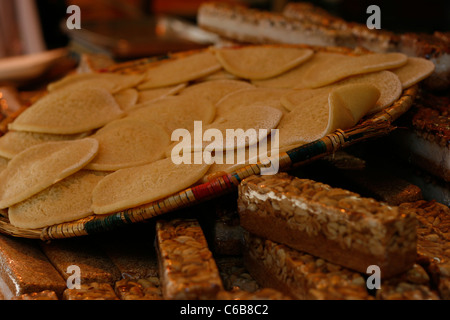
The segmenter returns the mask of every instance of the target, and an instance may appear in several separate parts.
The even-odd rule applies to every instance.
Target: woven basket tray
[[[11,236],[25,238],[46,240],[85,236],[115,229],[125,225],[141,222],[170,212],[206,201],[237,190],[237,187],[242,180],[252,175],[260,174],[262,167],[271,165],[258,163],[245,166],[235,172],[216,177],[206,183],[189,188],[167,197],[148,204],[107,215],[94,215],[75,221],[50,226],[40,229],[25,229],[12,226],[6,217],[0,217],[0,232]],[[279,154],[277,159],[280,172],[289,170],[296,166],[304,164],[333,153],[341,149],[356,143],[388,134],[395,129],[393,122],[410,108],[418,92],[418,84],[403,91],[402,95],[394,104],[382,111],[364,119],[354,127],[345,131],[339,130],[316,141]],[[175,55],[134,61],[116,65],[105,71],[111,72],[130,73],[138,72],[152,63],[161,63],[165,60],[179,56]],[[333,47],[332,51],[346,52],[353,55],[354,51]]]

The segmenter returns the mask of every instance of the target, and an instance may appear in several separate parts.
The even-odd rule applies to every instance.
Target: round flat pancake
[[[215,50],[216,56],[225,70],[241,78],[254,80],[271,78],[281,74],[299,65],[312,57],[314,51],[307,49],[285,47],[263,46],[243,46],[245,47],[219,49]]]
[[[120,108],[124,111],[126,111],[132,108],[137,102],[139,98],[139,94],[137,90],[132,88],[128,88],[128,89],[123,90],[113,95]]]
[[[269,134],[271,129],[275,129],[282,118],[283,114],[280,110],[262,104],[257,106],[256,104],[249,106],[238,106],[232,110],[215,119],[215,121],[204,128],[206,130],[211,129],[215,129],[221,132],[224,139],[223,151],[232,148],[239,148],[257,143],[260,139],[264,138]],[[236,134],[236,138],[231,140],[229,136],[230,130],[234,130]],[[253,131],[258,134],[253,137],[248,137],[246,133],[249,130]],[[208,146],[209,142],[203,143]]]
[[[329,95],[329,99],[330,113],[327,128],[325,134],[331,133],[337,129],[347,129],[356,125],[375,105],[381,95],[379,91],[373,84],[359,83],[357,84],[349,84],[341,86],[332,90]],[[352,122],[347,122],[347,119],[341,119],[344,113],[344,109],[349,111],[353,120]]]
[[[213,81],[216,80],[239,80],[240,78],[232,74],[225,70],[222,69],[218,71],[205,77],[195,80],[195,82]]]
[[[367,84],[375,86],[380,92],[380,96],[374,107],[367,113],[374,113],[380,111],[393,104],[397,100],[398,100],[402,93],[402,86],[400,81],[398,77],[390,71],[384,70],[381,71],[354,76],[348,78],[340,81],[336,83],[336,86],[332,85],[330,87],[334,88],[338,86],[342,86],[352,84]]]
[[[62,89],[73,88],[71,89],[80,88],[102,88],[113,94],[129,88],[136,87],[139,83],[143,81],[145,76],[141,74],[126,75],[111,73],[83,73],[79,74],[72,74],[67,76],[62,79],[52,83],[47,86],[48,91],[51,92]]]
[[[56,142],[48,142],[31,147],[20,153],[11,160],[6,168],[0,175],[0,204],[0,208],[6,208],[18,203],[34,195],[83,168],[88,163],[94,158],[98,151],[98,144],[97,140],[89,138],[80,139],[80,140]]]
[[[53,134],[37,133],[21,131],[9,131],[0,138],[0,155],[6,158],[11,159],[16,155],[28,148],[42,143],[53,141],[63,141],[80,139],[88,136],[90,133],[86,133],[71,135],[61,135]]]
[[[11,224],[16,227],[30,229],[42,228],[61,223],[68,222],[84,218],[92,214],[92,191],[102,178],[104,178],[105,174],[97,172],[85,170],[81,170],[49,187],[37,194],[15,205],[11,206],[8,210],[8,216]]]
[[[280,122],[277,128],[279,131],[279,143],[280,147],[311,142],[321,138],[328,124],[329,112],[328,95],[318,95],[302,105],[297,106],[294,110],[284,116]]]
[[[248,106],[258,104],[268,105],[276,108],[283,112],[287,111],[282,105],[280,101],[281,97],[292,91],[288,89],[266,88],[250,88],[248,89],[243,89],[229,94],[223,97],[216,105],[216,118],[220,117],[237,107],[242,106]]]
[[[93,203],[92,207],[95,214],[106,214],[128,209],[156,201],[188,188],[196,182],[205,174],[209,167],[207,164],[174,164],[171,159],[163,159],[147,165],[118,170],[104,178],[96,187],[93,191]]]
[[[201,136],[197,135],[195,131],[191,133],[188,141],[173,142],[166,152],[166,156],[170,157],[173,155],[181,155],[185,152],[200,152],[204,150],[212,152],[220,152],[250,146],[265,138],[271,133],[271,129],[275,129],[282,118],[283,114],[280,110],[270,107],[262,105],[254,105],[250,106],[239,106],[229,112],[218,118],[212,123],[201,128]]]
[[[135,118],[153,122],[158,124],[166,129],[170,136],[175,129],[186,129],[190,131],[194,129],[194,121],[202,121],[203,125],[211,123],[215,116],[215,108],[213,104],[205,99],[200,102],[196,98],[175,96],[173,97],[168,97],[157,101],[145,107],[130,111],[127,118]]]
[[[96,156],[85,168],[89,169],[103,171],[115,171],[124,168],[147,164],[163,158],[166,149],[170,142],[170,138],[163,127],[155,123],[136,119],[129,119],[125,118],[111,122],[91,136],[99,142],[99,150]]]
[[[375,104],[379,96],[379,91],[373,85],[365,84],[351,84],[333,89],[329,94],[325,92],[301,103],[289,113],[284,116],[278,126],[280,142],[279,141],[280,148],[312,142],[321,138],[328,134],[333,132],[338,129],[344,130],[353,127]]]
[[[314,89],[306,89],[294,90],[281,98],[281,102],[286,109],[293,110],[298,103],[302,103],[307,100],[317,95],[330,92],[335,88],[349,84],[353,84],[364,83],[374,85],[380,92],[380,97],[373,109],[368,112],[372,113],[377,112],[389,106],[399,98],[402,92],[402,86],[398,77],[392,72],[384,70],[382,71],[376,72],[353,76],[330,85]]]
[[[138,106],[140,104],[150,103],[165,97],[177,94],[179,92],[187,86],[186,82],[181,84],[167,87],[166,87],[151,89],[146,90],[138,91],[139,97],[137,102]]]
[[[315,53],[312,57],[305,62],[294,68],[275,77],[263,80],[253,80],[251,83],[257,87],[272,88],[284,88],[288,89],[297,88],[302,88],[306,86],[303,83],[305,75],[311,67],[317,64],[321,64],[331,60],[335,63],[339,63],[347,59],[347,55],[337,53],[325,52],[320,51]]]
[[[351,76],[361,74],[395,68],[406,64],[407,60],[407,56],[400,53],[373,53],[359,56],[348,56],[337,63],[332,60],[322,61],[324,62],[312,65],[304,75],[304,86],[310,88],[315,88],[327,85]]]
[[[307,89],[293,90],[288,93],[279,99],[281,103],[288,111],[293,111],[297,106],[305,104],[309,100],[314,98],[318,96],[328,95],[332,89],[331,85],[326,87],[319,88],[313,89]]]
[[[182,90],[179,94],[180,97],[185,97],[190,96],[190,98],[195,99],[201,100],[205,99],[215,104],[226,95],[239,90],[253,88],[251,84],[245,81],[235,80],[214,80],[212,81],[207,81],[192,85]]]
[[[140,90],[170,86],[191,81],[196,79],[201,78],[220,70],[222,67],[212,52],[208,50],[173,59],[168,61],[164,61],[152,67],[146,72],[145,81],[137,87]]]
[[[120,108],[112,95],[104,89],[92,88],[86,88],[82,89],[57,91],[49,94],[36,102],[22,113],[9,125],[9,129],[13,130],[57,134],[74,134],[83,133],[101,127],[111,121],[121,117],[125,114]]]
[[[6,168],[8,164],[10,159],[3,157],[0,156],[0,172],[1,172],[6,169]]]
[[[413,57],[408,57],[407,63],[403,66],[395,69],[390,70],[398,76],[402,84],[403,90],[410,87],[425,79],[433,73],[435,69],[435,66],[433,62],[423,58]]]

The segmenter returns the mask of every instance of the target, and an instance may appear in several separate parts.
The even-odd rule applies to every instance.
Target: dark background
[[[203,0],[95,0],[72,0],[37,0],[44,36],[49,49],[67,45],[67,38],[60,28],[60,23],[66,16],[66,9],[69,4],[76,4],[80,6],[82,14],[82,19],[93,20],[103,20],[135,17],[155,13],[167,13],[174,14],[195,22],[196,9]],[[349,21],[365,23],[370,14],[365,13],[368,6],[374,4],[379,6],[381,10],[381,28],[399,33],[406,32],[420,32],[431,33],[435,31],[450,31],[450,0],[405,1],[385,0],[311,0],[310,2],[328,11]],[[266,1],[262,0],[243,0],[239,1],[223,0],[230,2],[242,2],[251,7],[267,10],[279,10],[289,1],[283,0]]]
[[[379,6],[381,10],[382,29],[398,32],[424,32],[431,33],[434,31],[450,31],[450,0],[436,0],[420,1],[416,0],[410,1],[382,0],[342,0],[334,1],[314,0],[310,2],[322,7],[349,21],[365,23],[369,15],[366,12],[367,7],[373,4]]]

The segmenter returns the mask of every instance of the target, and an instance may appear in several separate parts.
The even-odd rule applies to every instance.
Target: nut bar
[[[440,300],[439,296],[430,286],[430,279],[424,268],[417,264],[414,264],[413,268],[403,274],[383,282],[380,289],[376,293],[376,298],[380,300]]]
[[[401,206],[416,210],[418,222],[417,235],[418,233],[417,246],[418,256],[417,263],[424,267],[430,275],[433,285],[438,288],[439,294],[442,299],[450,299],[450,208],[434,201],[419,201],[417,202],[404,204]]]
[[[346,190],[335,188],[311,180],[292,177],[284,172],[273,176],[253,176],[246,179],[240,184],[238,204],[241,224],[243,228],[254,234],[308,253],[345,267],[364,273],[370,265],[377,265],[381,270],[381,277],[387,278],[410,269],[416,258],[416,219],[414,211],[390,206],[369,198],[363,198],[356,194]]]
[[[224,289],[217,266],[208,245],[200,225],[196,219],[174,219],[170,221],[158,221],[156,226],[157,236],[157,247],[160,275],[163,297],[167,299],[185,300],[214,299],[219,291]]]
[[[223,291],[218,294],[217,297],[218,300],[291,300],[292,298],[284,294],[277,290],[270,288],[264,288],[253,292],[249,292],[237,289],[232,291]]]
[[[80,289],[67,289],[64,291],[63,298],[65,300],[119,300],[114,291],[111,285],[106,283],[101,283],[93,282],[89,284],[81,284]]]
[[[364,279],[360,274],[302,252],[292,249],[284,245],[246,233],[245,238],[246,250],[244,254],[245,265],[255,279],[259,282],[261,286],[273,288],[295,299],[304,300],[363,300],[370,299]]]
[[[34,293],[26,294],[21,295],[17,297],[15,297],[11,300],[58,300],[58,298],[55,292],[53,291],[48,290],[44,290],[44,291]]]
[[[160,286],[160,282],[158,277],[151,277],[144,279],[123,279],[115,283],[115,291],[120,300],[162,300],[162,295]]]

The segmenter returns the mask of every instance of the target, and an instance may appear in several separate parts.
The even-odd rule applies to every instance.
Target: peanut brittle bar
[[[245,249],[244,260],[247,268],[255,279],[264,287],[273,288],[296,299],[307,300],[363,300],[370,299],[364,278],[358,273],[307,254],[290,248],[284,245],[246,233],[245,237],[246,251]]]
[[[335,188],[311,180],[295,178],[285,173],[281,173],[273,176],[253,176],[246,179],[240,184],[238,204],[241,225],[248,231],[258,236],[277,242],[322,258],[334,263],[364,273],[370,265],[377,265],[381,270],[381,277],[386,278],[406,271],[411,268],[416,258],[416,218],[413,210],[387,205],[369,198],[362,198],[357,194],[346,190]]]
[[[420,201],[412,203],[406,203],[401,206],[416,210],[418,222],[417,235],[418,233],[417,246],[418,256],[417,263],[423,266],[430,275],[433,285],[437,288],[442,299],[450,299],[450,208],[444,205],[434,201]]]
[[[291,300],[291,297],[284,294],[277,290],[270,288],[264,288],[258,290],[254,292],[248,292],[243,290],[223,291],[218,294],[217,298],[220,300]]]
[[[88,284],[81,284],[80,288],[68,289],[65,290],[63,296],[63,300],[119,300],[113,289],[111,285],[107,283],[92,282]]]
[[[162,300],[162,294],[160,286],[160,282],[158,277],[150,277],[143,279],[124,279],[120,280],[115,283],[115,291],[120,300]]]
[[[157,247],[159,262],[160,278],[162,286],[162,291],[164,299],[172,299],[181,300],[214,299],[219,291],[223,290],[223,286],[218,269],[200,225],[196,219],[174,219],[169,221],[158,221],[156,226],[157,230]]]
[[[401,275],[385,281],[381,284],[381,288],[376,291],[376,298],[380,300],[439,300],[440,298],[437,292],[431,288],[430,278],[425,269],[418,264],[414,264],[414,266],[408,271]]]
[[[55,292],[50,290],[45,290],[43,291],[34,293],[26,294],[21,295],[16,297],[13,297],[12,300],[58,300],[58,298]]]

